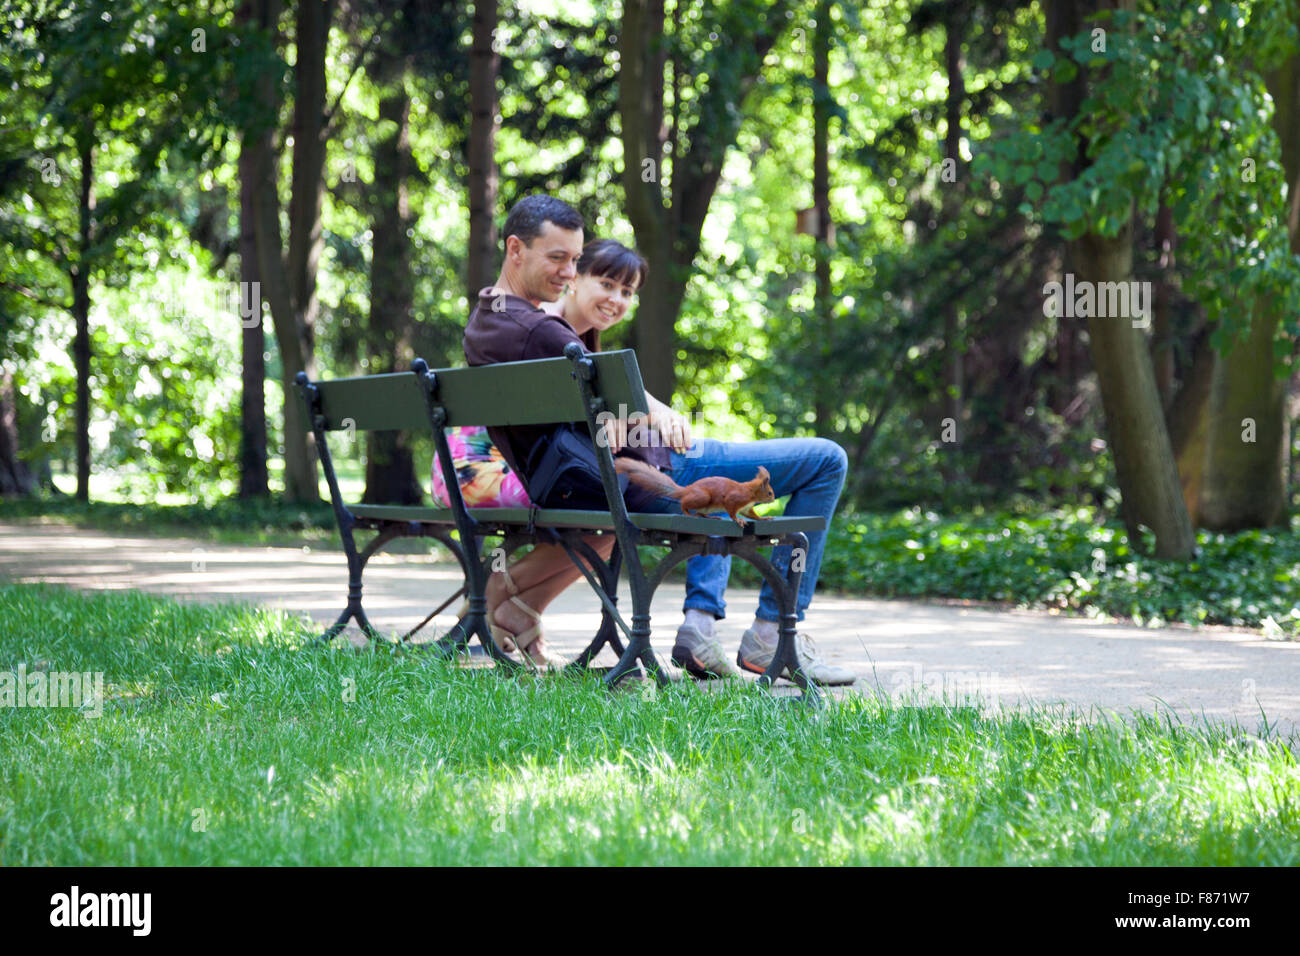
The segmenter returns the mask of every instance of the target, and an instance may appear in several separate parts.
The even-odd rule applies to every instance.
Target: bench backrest
[[[475,367],[432,370],[436,378],[435,402],[445,410],[447,426],[503,426],[585,421],[585,411],[574,375],[574,364],[565,357]],[[422,381],[414,372],[404,372],[314,382],[326,430],[409,430],[427,434],[432,431]],[[644,388],[633,350],[620,350],[590,355],[597,372],[592,387],[614,414],[647,413]]]

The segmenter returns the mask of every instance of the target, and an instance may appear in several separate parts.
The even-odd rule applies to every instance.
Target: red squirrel
[[[759,466],[757,476],[749,482],[740,482],[724,477],[708,477],[702,478],[685,487],[679,486],[661,471],[641,461],[627,457],[614,458],[615,470],[620,474],[627,474],[630,481],[644,488],[678,500],[684,514],[705,517],[722,517],[703,513],[707,511],[725,510],[740,526],[744,527],[746,517],[763,520],[765,516],[753,514],[752,509],[756,504],[775,500],[769,473],[764,467]]]

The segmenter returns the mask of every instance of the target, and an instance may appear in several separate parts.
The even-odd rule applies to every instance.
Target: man
[[[591,349],[593,338],[583,342],[563,319],[540,310],[541,302],[555,302],[574,278],[583,246],[583,220],[572,207],[548,195],[531,195],[519,201],[509,213],[502,234],[506,257],[497,284],[481,291],[465,333],[464,350],[470,366],[560,356],[566,344],[576,341]],[[820,515],[830,524],[844,481],[847,458],[840,446],[824,439],[781,439],[741,443],[692,438],[685,418],[647,394],[651,426],[664,436],[671,448],[653,441],[649,447],[620,450],[668,471],[681,486],[713,474],[740,480],[752,479],[760,464],[768,469],[776,496],[791,495],[786,515]],[[714,623],[725,615],[724,594],[730,572],[730,556],[699,556],[688,561],[685,615],[672,651],[672,660],[698,679],[735,675],[714,635]],[[563,566],[540,547],[511,570],[517,589],[513,595],[538,613],[580,574],[566,559]],[[762,674],[775,655],[779,612],[772,589],[764,583],[754,623],[743,635],[736,662],[746,670]],[[800,665],[809,679],[821,684],[849,684],[856,679],[853,672],[822,660],[804,634],[796,639]],[[492,437],[513,469],[520,470],[535,441],[550,430],[544,427],[492,429]],[[813,595],[826,538],[824,531],[810,533],[803,578],[797,598],[797,619],[802,620]],[[489,595],[489,607],[506,616],[513,613],[498,589]],[[790,559],[789,547],[777,548],[772,561],[783,573]],[[614,543],[608,536],[592,539],[606,558]]]

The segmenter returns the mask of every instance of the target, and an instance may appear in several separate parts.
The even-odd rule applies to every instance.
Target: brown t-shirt
[[[481,291],[475,308],[471,313],[463,341],[464,352],[469,366],[562,357],[566,345],[576,341],[588,352],[599,351],[599,332],[592,330],[580,337],[563,318],[543,311],[524,299],[510,294],[494,293],[490,287]],[[553,430],[550,426],[512,426],[488,428],[490,435],[512,469],[527,477],[521,465],[537,439]],[[645,448],[627,449],[622,452],[661,468],[669,467],[669,449],[658,443]],[[492,303],[499,300],[497,308]]]

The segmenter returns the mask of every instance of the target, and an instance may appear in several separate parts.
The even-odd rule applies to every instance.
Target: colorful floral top
[[[518,474],[510,469],[500,452],[493,444],[484,426],[449,428],[446,433],[461,493],[467,507],[528,507],[531,503]],[[434,501],[446,507],[449,503],[438,457],[435,452],[432,467],[432,488]]]

